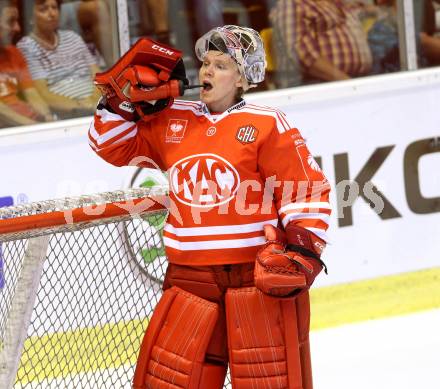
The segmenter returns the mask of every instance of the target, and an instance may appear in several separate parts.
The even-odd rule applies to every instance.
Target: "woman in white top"
[[[100,71],[82,38],[73,31],[59,30],[60,3],[56,0],[33,0],[33,28],[31,33],[20,40],[17,45],[24,55],[28,63],[31,74],[37,88],[40,93],[52,109],[58,113],[60,117],[72,117],[93,112],[99,97],[92,80],[96,72]]]

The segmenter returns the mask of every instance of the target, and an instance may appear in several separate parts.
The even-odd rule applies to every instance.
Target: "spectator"
[[[377,19],[368,32],[368,40],[373,56],[373,63],[372,72],[373,74],[397,71],[401,69],[399,52],[399,41],[397,19],[397,4],[396,0],[375,0],[375,4],[378,6]],[[425,0],[414,4],[415,27],[418,58],[418,67],[440,64],[440,41],[437,37],[433,36],[435,30],[434,21],[434,9],[430,0]]]
[[[324,80],[329,81],[346,79],[358,76],[366,75],[370,72],[372,60],[366,36],[358,16],[361,9],[357,4],[347,4],[341,0],[291,0],[289,6],[294,8],[291,13],[294,17],[289,31],[283,31],[284,36],[294,34],[296,52],[298,55],[303,72],[303,76],[309,81]],[[285,28],[289,28],[289,24],[285,23]]]
[[[272,52],[276,65],[272,77],[275,84],[278,88],[283,88],[296,86],[302,83],[301,68],[296,50],[295,31],[294,27],[295,23],[295,9],[293,0],[278,0],[274,5],[270,12],[270,19],[272,26]]]
[[[138,6],[140,31],[136,32],[138,36],[147,35],[155,40],[166,44],[170,44],[169,19],[168,11],[169,7],[168,0],[138,0]]]
[[[440,40],[439,36],[435,35],[436,31],[435,10],[433,0],[423,0],[425,1],[414,3],[416,34],[417,32],[420,40],[418,50],[419,58],[419,66],[436,66],[440,65]]]
[[[51,121],[53,117],[48,107],[37,91],[34,86],[25,61],[21,53],[12,43],[15,36],[20,32],[19,17],[18,9],[15,4],[9,0],[0,0],[0,126],[3,127],[15,125],[24,125],[33,124],[39,121]],[[19,98],[19,94],[23,96],[24,100]]]
[[[83,0],[78,4],[77,15],[77,19],[81,30],[82,36],[97,65],[102,69],[106,68],[108,63],[109,64],[113,62],[113,58],[112,39],[109,39],[108,33],[108,29],[111,24],[110,12],[108,4],[105,0]]]
[[[60,15],[59,20],[60,20],[59,24],[61,29],[72,30],[80,34],[81,29],[78,23],[77,16],[77,11],[78,7],[82,0],[75,0],[73,1],[67,1],[69,2],[63,1],[60,5]]]
[[[437,36],[430,35],[422,31],[419,36],[420,38],[420,42],[426,56],[429,61],[429,65],[436,66],[440,65],[440,38]]]
[[[32,6],[33,24],[32,32],[20,40],[17,45],[24,54],[28,63],[34,83],[42,96],[53,110],[62,118],[68,118],[92,113],[96,105],[99,95],[92,82],[94,76],[99,70],[82,38],[73,31],[58,29],[59,25],[60,3],[56,0],[30,0],[26,2],[26,6]]]
[[[197,37],[207,32],[213,28],[220,26],[224,24],[223,12],[224,4],[224,0],[217,0],[208,2],[201,0],[193,0],[192,4],[194,8],[195,15],[195,19],[197,30]]]
[[[368,41],[372,54],[373,61],[371,74],[377,74],[391,72],[400,70],[399,45],[396,2],[395,0],[376,0],[375,2],[378,7],[375,21],[368,31]]]

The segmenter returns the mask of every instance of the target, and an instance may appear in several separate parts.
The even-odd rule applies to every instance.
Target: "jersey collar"
[[[226,116],[233,112],[242,108],[246,105],[246,101],[242,99],[241,100],[226,110],[222,113],[211,113],[205,103],[201,102],[201,109],[204,115],[212,122],[217,122],[224,118]]]

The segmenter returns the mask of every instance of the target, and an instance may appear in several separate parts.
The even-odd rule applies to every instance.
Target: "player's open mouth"
[[[213,88],[211,84],[208,82],[204,81],[203,84],[203,90],[205,91],[209,91]]]

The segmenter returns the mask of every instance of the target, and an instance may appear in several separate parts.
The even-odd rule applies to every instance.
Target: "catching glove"
[[[327,272],[325,265],[321,260],[320,256],[325,246],[325,242],[309,231],[290,222],[285,232],[271,225],[264,225],[264,231],[267,242],[257,255],[254,273],[256,287],[266,294],[278,297],[288,297],[295,296],[303,290],[310,288],[315,278],[324,267],[326,274]]]
[[[182,58],[182,52],[146,38],[140,38],[108,71],[96,74],[94,82],[104,98],[101,102],[113,112],[117,113],[127,120],[134,121],[142,119],[147,121],[151,119],[159,112],[171,105],[175,97],[181,96],[188,85],[185,69]]]

